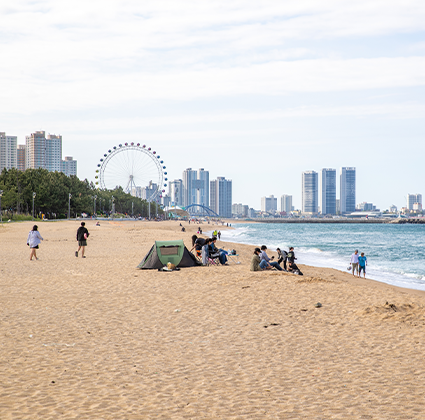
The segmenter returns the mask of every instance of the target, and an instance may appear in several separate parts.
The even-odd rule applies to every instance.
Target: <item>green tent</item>
[[[173,241],[156,241],[148,253],[137,267],[141,269],[159,269],[171,262],[177,267],[193,267],[201,264],[192,253],[189,252],[185,246],[183,240],[175,240]]]

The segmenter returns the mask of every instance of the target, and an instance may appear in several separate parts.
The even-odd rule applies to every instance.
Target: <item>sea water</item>
[[[248,244],[255,246],[266,245],[270,250],[274,250],[278,247],[287,251],[289,246],[294,246],[297,259],[297,263],[320,267],[329,267],[345,271],[349,266],[351,255],[356,248],[367,257],[366,277],[400,287],[421,290],[425,290],[425,225],[397,224],[324,224],[316,223],[312,224],[304,223],[297,224],[275,223],[253,223],[251,224],[233,224],[234,230],[223,230],[221,238],[225,241]]]

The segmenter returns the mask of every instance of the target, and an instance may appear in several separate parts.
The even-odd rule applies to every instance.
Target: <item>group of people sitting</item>
[[[217,237],[215,235],[211,238],[203,238],[192,235],[192,247],[190,251],[191,253],[195,249],[196,256],[202,259],[203,265],[206,265],[212,260],[218,259],[221,265],[227,265],[227,256],[228,254],[226,250],[216,248]]]
[[[293,246],[289,248],[289,252],[283,251],[277,248],[278,257],[278,261],[274,261],[274,255],[270,258],[266,253],[267,248],[264,244],[260,248],[255,248],[253,257],[252,257],[250,270],[253,271],[269,270],[274,269],[280,271],[290,272],[295,274],[302,275],[303,274],[298,267],[295,262],[296,259]],[[283,268],[281,267],[281,263],[283,263]]]

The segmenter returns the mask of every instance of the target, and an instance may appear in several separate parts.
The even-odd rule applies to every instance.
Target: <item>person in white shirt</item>
[[[358,250],[354,250],[356,251],[352,254],[351,259],[350,265],[351,265],[353,277],[355,274],[354,275],[355,270],[358,276],[359,271],[359,259]]]
[[[27,244],[30,248],[30,262],[33,258],[34,257],[36,261],[37,260],[36,251],[39,247],[38,245],[40,244],[43,239],[38,231],[38,226],[34,225],[32,230],[29,232],[27,240]]]

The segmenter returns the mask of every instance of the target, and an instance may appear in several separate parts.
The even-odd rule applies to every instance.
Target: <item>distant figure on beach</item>
[[[275,261],[272,261],[273,257],[272,258],[269,258],[266,252],[267,248],[265,245],[262,245],[261,248],[261,256],[260,254],[261,259],[260,266],[263,268],[267,267],[269,265],[275,268],[280,271],[283,271],[282,267]]]
[[[182,227],[181,230],[183,232],[185,232],[185,227]]]
[[[221,232],[219,231],[218,230],[217,237],[218,235],[218,240],[220,240],[221,236]]]
[[[351,265],[352,271],[353,277],[354,275],[355,270],[358,276],[359,274],[359,259],[358,250],[355,250],[351,257],[350,265]]]
[[[37,260],[36,251],[39,247],[39,245],[43,239],[40,234],[38,230],[38,226],[34,225],[31,231],[29,232],[27,240],[27,244],[30,248],[30,262],[33,258],[34,257],[36,261]]]
[[[278,261],[277,261],[279,265],[283,262],[284,270],[287,271],[287,255],[288,255],[286,251],[281,251],[281,249],[279,248],[277,248],[278,257]]]
[[[86,258],[84,254],[85,254],[85,248],[87,245],[87,239],[89,235],[88,231],[85,227],[85,222],[81,222],[81,226],[78,228],[76,238],[78,242],[78,249],[75,253],[75,256],[78,257],[78,254],[81,248],[82,251],[82,258]]]
[[[288,267],[288,272],[291,272],[295,274],[302,275],[304,275],[303,274],[298,267],[295,262],[296,259],[294,251],[294,247],[290,247],[287,255]]]
[[[218,232],[216,231],[218,230],[214,230],[212,234],[212,237],[217,237]]]
[[[358,277],[362,276],[361,275],[362,270],[365,278],[367,262],[367,259],[363,252],[362,252],[360,257],[358,257],[358,262],[359,266],[358,273]]]

